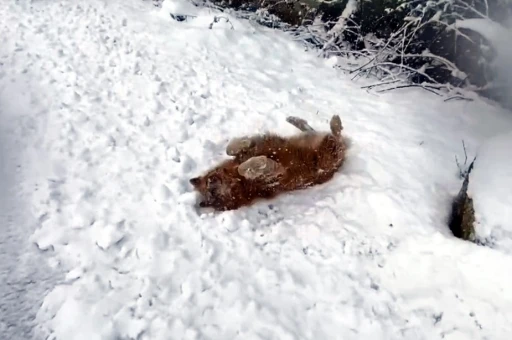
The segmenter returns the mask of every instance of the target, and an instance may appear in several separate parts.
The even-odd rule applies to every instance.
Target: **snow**
[[[56,339],[389,339],[507,339],[512,330],[508,315],[512,315],[512,262],[509,253],[461,241],[451,236],[446,224],[451,199],[461,188],[454,157],[463,158],[462,139],[470,153],[496,134],[512,131],[511,113],[481,101],[445,101],[419,89],[406,89],[379,96],[361,89],[363,82],[355,82],[283,33],[271,31],[222,12],[234,28],[223,20],[209,29],[215,10],[188,7],[196,17],[177,22],[167,14],[185,5],[165,1],[160,11],[142,0],[1,3],[0,83],[4,90],[24,78],[28,83],[16,88],[24,94],[23,100],[36,108],[27,125],[32,124],[28,169],[39,189],[31,194],[32,215],[40,221],[30,240],[51,256],[51,264],[68,275],[45,296],[37,317],[40,333]],[[330,183],[235,211],[203,214],[195,209],[196,195],[187,181],[224,158],[229,138],[270,130],[288,135],[296,132],[284,119],[290,115],[299,116],[318,129],[327,129],[331,114],[340,114],[350,146],[345,166]],[[21,97],[3,96],[9,106],[15,106]]]
[[[475,162],[474,169],[470,175],[470,180],[468,188],[468,195],[472,196],[475,212],[475,216],[477,224],[475,230],[477,238],[485,242],[491,243],[492,247],[507,253],[512,253],[512,212],[510,208],[512,204],[512,162],[510,156],[510,148],[512,141],[512,132],[507,132],[493,137],[486,141],[479,149],[477,159]]]

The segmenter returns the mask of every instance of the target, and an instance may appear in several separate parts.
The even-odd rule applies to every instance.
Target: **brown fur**
[[[252,204],[255,200],[272,198],[283,192],[297,190],[324,183],[330,180],[341,166],[344,160],[346,147],[341,134],[342,126],[338,116],[333,116],[331,123],[331,133],[313,131],[306,122],[292,117],[287,121],[302,130],[300,134],[287,138],[274,134],[267,134],[248,137],[243,137],[251,144],[231,150],[229,145],[226,152],[234,157],[225,160],[202,176],[193,178],[189,181],[202,196],[200,207],[211,207],[217,210],[231,210]],[[264,160],[268,163],[266,168],[269,173],[254,178],[240,172],[243,167],[262,171],[252,163],[243,163],[248,162],[258,156],[264,156],[259,158]],[[230,143],[240,144],[234,140]]]

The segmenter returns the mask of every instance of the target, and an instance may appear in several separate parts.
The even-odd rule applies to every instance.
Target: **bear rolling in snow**
[[[190,182],[201,197],[200,207],[209,207],[219,211],[234,210],[244,206],[248,206],[260,199],[270,199],[282,193],[297,190],[324,183],[330,180],[343,163],[345,156],[346,147],[341,132],[343,127],[339,116],[334,115],[330,122],[330,133],[314,131],[305,120],[295,117],[288,117],[287,121],[299,129],[302,133],[289,137],[283,137],[270,133],[253,136],[247,136],[231,139],[226,148],[226,153],[234,158],[225,160],[202,176],[191,178]]]

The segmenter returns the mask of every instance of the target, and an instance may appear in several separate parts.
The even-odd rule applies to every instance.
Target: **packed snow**
[[[26,80],[18,89],[24,96],[2,96],[12,108],[21,100],[32,105],[34,114],[23,122],[32,135],[29,145],[31,180],[36,181],[29,212],[40,222],[30,239],[54,268],[67,271],[66,278],[45,296],[37,317],[38,331],[52,339],[390,339],[507,339],[512,332],[512,258],[508,252],[455,239],[446,226],[451,200],[461,186],[454,157],[463,158],[462,139],[471,154],[492,136],[512,131],[512,114],[484,101],[449,101],[415,88],[378,95],[360,88],[364,80],[356,82],[281,32],[263,28],[230,14],[165,0],[161,10],[144,1],[58,1],[1,2],[0,89],[5,90]],[[187,181],[226,157],[224,148],[231,137],[268,131],[289,135],[297,131],[284,119],[291,114],[305,119],[316,129],[327,129],[332,114],[340,114],[349,148],[345,165],[330,183],[222,214],[196,210],[196,195]]]

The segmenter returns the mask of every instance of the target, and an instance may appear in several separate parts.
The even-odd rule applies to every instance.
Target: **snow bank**
[[[33,210],[41,222],[31,240],[54,259],[54,265],[71,269],[64,281],[46,296],[37,319],[43,332],[57,339],[328,339],[505,339],[512,331],[508,316],[512,314],[512,260],[501,252],[459,241],[450,235],[446,222],[452,195],[460,189],[453,155],[461,156],[460,140],[471,150],[496,133],[512,130],[511,115],[481,102],[444,102],[428,93],[410,89],[377,96],[360,89],[361,82],[353,82],[282,33],[238,22],[233,29],[212,29],[174,20],[141,0],[110,1],[91,0],[74,5],[67,1],[35,2],[25,7],[4,1],[0,6],[5,25],[0,26],[3,65],[10,72],[0,80],[7,85],[18,74],[25,74],[36,87],[26,87],[42,99],[36,102],[47,115],[46,129],[38,132],[48,172],[33,195]],[[225,157],[225,146],[230,137],[270,130],[288,135],[296,131],[285,119],[289,115],[303,117],[316,129],[327,129],[330,117],[339,113],[351,144],[344,168],[330,183],[242,209],[218,214],[201,213],[194,208],[195,195],[187,181]]]
[[[476,222],[475,230],[477,238],[484,242],[505,252],[512,254],[512,160],[511,156],[512,140],[512,132],[508,132],[491,138],[482,145],[478,152],[478,157],[470,177],[468,193],[473,199]]]

